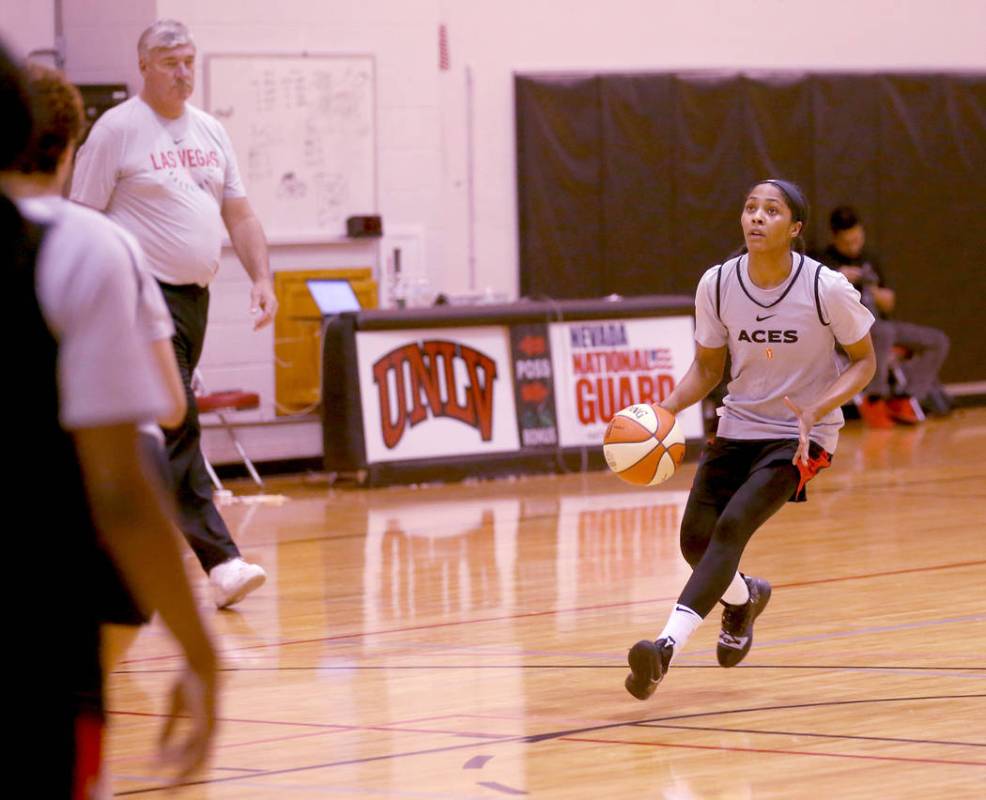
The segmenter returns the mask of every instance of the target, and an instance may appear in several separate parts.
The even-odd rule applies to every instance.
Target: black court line
[[[263,769],[236,768],[232,767],[226,767],[214,766],[210,768],[219,771],[242,772],[249,773],[253,774],[263,772]]]
[[[252,672],[319,671],[395,671],[484,670],[558,670],[581,669],[628,669],[625,663],[611,664],[468,664],[374,665],[329,665],[280,667],[219,667],[218,672],[244,673]],[[941,672],[983,672],[986,676],[986,667],[883,666],[829,665],[759,665],[753,664],[736,667],[743,670],[841,670],[864,671],[918,671]],[[111,674],[175,674],[185,671],[177,668],[155,669],[117,670]],[[719,665],[676,664],[674,669],[722,670]]]
[[[494,781],[479,781],[478,785],[506,794],[515,796],[528,795],[529,793],[525,790],[516,789]]]
[[[639,727],[644,723],[654,723],[765,711],[850,705],[897,703],[957,699],[986,698],[986,694],[966,695],[937,695],[909,697],[878,698],[745,708],[660,717],[643,720],[616,722],[540,734],[505,738],[493,741],[489,740],[409,751],[265,771],[261,773],[252,773],[248,776],[233,776],[189,781],[118,792],[116,796],[124,796],[171,791],[178,788],[234,782],[246,778],[256,779],[345,766],[393,760],[415,756],[437,754],[477,748],[486,748],[507,743],[521,743],[532,744],[560,739],[580,734],[592,733],[626,727]],[[824,754],[836,757],[851,757],[851,754]]]
[[[773,730],[677,725],[672,725],[660,723],[638,723],[633,727],[660,729],[689,730],[709,732],[738,733],[764,735],[776,735],[841,740],[854,740],[895,743],[936,745],[964,747],[986,748],[986,742],[973,742],[903,738],[897,737],[864,736],[845,734],[830,734]]]
[[[363,631],[319,637],[268,642],[229,648],[220,652],[220,656],[256,650],[301,645],[316,644],[353,639],[359,639],[397,633],[404,633],[512,620],[522,620],[590,611],[600,611],[616,608],[625,608],[675,600],[673,596],[638,600],[622,601],[559,609],[535,610],[460,620],[450,620],[370,631]],[[921,566],[876,572],[774,584],[774,589],[793,588],[929,572],[983,565],[986,559]],[[123,660],[121,664],[145,663],[178,658],[178,654],[172,653]]]
[[[624,726],[638,726],[645,723],[665,722],[735,714],[757,713],[763,711],[773,711],[812,708],[824,708],[847,705],[876,704],[912,701],[926,701],[952,699],[967,699],[986,698],[986,694],[969,694],[967,695],[938,695],[910,697],[875,698],[840,701],[828,701],[812,703],[790,704],[743,708],[721,711],[703,712],[608,724],[545,734],[538,734],[527,737],[527,741],[533,742]]]

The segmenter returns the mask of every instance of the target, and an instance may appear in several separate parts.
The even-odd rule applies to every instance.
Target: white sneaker
[[[237,557],[216,566],[209,573],[209,580],[212,586],[214,600],[218,609],[227,608],[242,600],[250,593],[263,585],[267,577],[265,570],[258,565],[249,563]]]

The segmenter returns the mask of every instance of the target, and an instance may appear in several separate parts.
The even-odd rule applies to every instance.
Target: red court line
[[[282,736],[244,742],[237,742],[226,744],[216,744],[211,747],[212,751],[220,751],[242,746],[280,743],[305,738],[317,737],[341,732],[336,730],[320,730],[307,733]],[[154,753],[143,753],[110,759],[111,765],[119,765],[131,763],[142,763],[154,759]]]
[[[190,780],[169,786],[154,786],[118,792],[118,796],[156,793],[182,787],[235,782],[245,778],[264,778],[339,767],[388,761],[423,755],[430,755],[470,749],[504,743],[518,743],[535,744],[544,741],[563,740],[595,742],[610,744],[642,744],[638,742],[621,742],[617,740],[597,740],[571,735],[583,732],[609,730],[627,726],[625,721],[594,726],[588,729],[528,736],[510,737],[493,742],[471,742],[463,744],[447,745],[406,752],[394,752],[371,756],[277,769],[249,775]],[[739,709],[732,711],[681,715],[670,717],[660,717],[640,722],[657,722],[696,717],[761,710],[757,709]],[[868,758],[882,760],[915,760],[884,757],[805,752],[804,755],[850,758]],[[694,749],[733,750],[740,752],[741,748],[730,748],[678,745],[663,745],[669,747],[690,747]],[[751,752],[803,754],[797,751],[765,750],[747,749]],[[894,698],[890,701],[941,699],[932,697]],[[937,761],[925,758],[924,763],[965,764],[958,761]],[[846,701],[852,704],[870,701]],[[975,766],[986,766],[978,762],[971,762]],[[655,743],[649,743],[653,746],[662,746]]]
[[[247,719],[217,718],[216,723],[229,723],[314,728],[320,729],[314,734],[300,734],[289,738],[300,738],[306,735],[316,735],[320,733],[337,733],[357,731],[428,733],[486,740],[496,740],[511,738],[514,734],[496,734],[484,732],[402,727],[395,727],[408,724],[398,721],[381,725],[353,725],[326,723],[313,723]],[[170,715],[151,712],[121,711],[106,711],[106,715],[121,716],[131,716],[167,719]],[[232,743],[221,747],[242,746],[247,744],[281,740],[281,738],[252,742]],[[177,715],[181,719],[188,719],[189,714]]]
[[[306,639],[290,640],[231,648],[220,652],[220,656],[227,653],[238,653],[260,649],[284,647],[302,644],[314,644],[334,641],[442,628],[556,615],[672,601],[675,597],[668,597],[584,606],[563,609],[553,609],[490,617],[447,621],[373,631],[365,631]],[[793,588],[821,584],[842,582],[975,566],[986,565],[986,560],[971,561],[845,576],[779,584],[774,584],[774,588]],[[124,660],[120,664],[132,664],[179,658],[179,653]]]
[[[351,729],[331,729],[321,730],[305,733],[223,744],[216,744],[211,747],[214,752],[224,751],[236,748],[269,744],[277,744],[302,739],[347,732],[347,730],[363,730],[355,727]],[[153,753],[139,754],[111,759],[111,764],[116,765],[131,763],[141,763],[153,758]],[[482,739],[494,738],[487,734],[475,735],[449,731],[445,732],[437,731],[428,731],[434,733],[446,733],[453,736],[468,737],[475,736]],[[509,738],[505,736],[498,736],[495,738]]]
[[[972,561],[925,567],[918,567],[872,573],[855,576],[846,576],[795,582],[774,584],[775,588],[794,588],[829,583],[840,582],[915,573],[965,567],[986,565],[986,560]]]
[[[629,745],[735,752],[796,755],[852,759],[931,764],[976,766],[986,767],[986,762],[978,761],[965,761],[938,759],[879,756],[856,754],[846,754],[778,749],[715,746],[711,745],[676,744],[622,740],[599,739],[579,737],[561,737],[560,741],[606,744]]]

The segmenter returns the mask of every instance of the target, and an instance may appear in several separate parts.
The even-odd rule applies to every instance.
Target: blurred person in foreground
[[[201,766],[209,753],[216,715],[216,653],[193,599],[163,495],[148,474],[138,446],[137,424],[168,413],[171,403],[136,323],[138,289],[126,235],[104,217],[53,196],[47,179],[24,170],[23,158],[58,152],[49,177],[56,182],[68,175],[77,134],[67,125],[68,144],[52,140],[51,129],[32,137],[32,101],[20,69],[0,45],[0,104],[6,113],[0,141],[0,231],[7,246],[7,273],[13,286],[12,376],[31,393],[18,405],[13,444],[18,478],[14,502],[26,512],[27,532],[9,539],[11,562],[28,568],[15,573],[15,597],[22,602],[8,620],[8,636],[31,660],[17,674],[13,717],[27,726],[27,735],[17,737],[25,751],[43,741],[47,767],[31,773],[31,796],[84,798],[98,795],[104,717],[99,631],[106,600],[107,557],[145,615],[157,611],[183,651],[183,666],[170,692],[168,718],[161,736],[161,753],[182,778]],[[48,110],[69,120],[76,111],[54,104]],[[174,740],[177,718],[188,719],[186,735]]]

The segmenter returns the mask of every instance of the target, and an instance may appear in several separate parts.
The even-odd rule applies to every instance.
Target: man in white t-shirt
[[[143,32],[137,45],[144,85],[140,94],[105,113],[95,124],[85,145],[80,149],[73,177],[71,199],[101,211],[135,236],[144,250],[149,270],[160,285],[175,324],[174,347],[190,407],[183,425],[165,432],[178,503],[181,528],[212,583],[217,606],[225,607],[236,603],[263,583],[267,576],[261,567],[244,561],[212,499],[212,488],[201,451],[201,431],[191,381],[202,352],[208,316],[209,284],[217,273],[224,230],[252,281],[251,304],[256,330],[272,322],[277,309],[264,232],[246,197],[229,138],[218,120],[186,102],[193,89],[196,48],[185,25],[172,20],[160,20]]]

